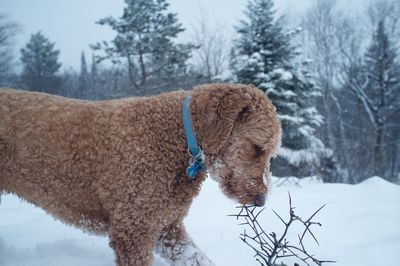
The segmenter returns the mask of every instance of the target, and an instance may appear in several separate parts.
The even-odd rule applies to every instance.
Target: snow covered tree
[[[283,33],[283,30],[280,24],[280,19],[274,20],[275,14],[272,0],[250,0],[247,4],[247,9],[244,13],[247,20],[241,20],[236,28],[239,37],[234,42],[232,52],[232,59],[231,66],[234,74],[239,82],[246,83],[253,83],[261,84],[265,79],[264,74],[270,73],[275,69],[287,64],[289,60],[293,57],[293,54],[289,36]]]
[[[328,161],[330,168],[335,168],[332,161],[330,150],[325,149],[324,144],[314,135],[316,128],[322,124],[322,117],[314,106],[315,98],[320,95],[319,87],[315,85],[308,71],[306,62],[295,62],[300,49],[291,44],[292,37],[298,30],[285,33],[281,25],[281,19],[274,19],[275,13],[272,0],[249,0],[245,14],[246,18],[237,28],[238,37],[233,44],[231,65],[237,81],[241,83],[251,83],[264,90],[276,107],[282,123],[283,132],[282,141],[282,147],[272,165],[273,175],[284,176],[292,175],[301,176],[319,173],[323,175],[332,175],[331,170],[325,173]]]
[[[52,93],[56,92],[57,88],[60,84],[60,79],[56,74],[62,65],[58,62],[59,50],[54,50],[55,43],[50,42],[40,31],[37,33],[31,35],[30,39],[25,48],[21,49],[21,59],[23,66],[21,77],[22,82],[27,89],[37,91]]]
[[[128,73],[129,79],[135,90],[135,94],[144,94],[150,90],[171,85],[186,72],[186,62],[190,55],[191,50],[194,46],[187,44],[178,44],[174,41],[184,29],[178,21],[176,14],[167,12],[169,4],[164,0],[125,0],[126,7],[124,9],[122,17],[118,19],[111,17],[100,19],[97,23],[101,25],[109,25],[117,34],[111,43],[104,42],[91,46],[96,50],[103,50],[106,55],[98,59],[111,59],[113,63],[118,64],[122,63],[126,66]]]
[[[333,157],[332,151],[326,148],[323,143],[316,135],[316,130],[323,122],[323,118],[319,113],[315,106],[315,98],[321,96],[320,89],[314,82],[311,75],[307,69],[308,62],[293,62],[292,65],[288,65],[283,68],[278,68],[269,73],[269,81],[258,86],[265,88],[268,96],[277,108],[278,113],[282,123],[282,146],[274,163],[272,170],[277,176],[285,176],[289,175],[304,176],[318,174],[326,181],[337,181],[336,166]]]

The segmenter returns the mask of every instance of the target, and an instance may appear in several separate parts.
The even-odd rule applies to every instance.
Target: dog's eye
[[[249,107],[244,107],[239,114],[239,120],[243,121],[243,119],[244,121],[247,115],[248,117]]]
[[[258,145],[254,145],[254,148],[256,157],[261,157],[266,154],[265,153],[265,152],[262,147]]]

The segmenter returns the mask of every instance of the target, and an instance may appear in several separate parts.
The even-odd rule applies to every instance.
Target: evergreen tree
[[[364,71],[363,75],[364,79],[361,79],[365,85],[359,86],[357,92],[358,99],[362,102],[363,107],[375,133],[373,143],[371,146],[373,149],[372,153],[373,171],[371,174],[383,176],[389,179],[394,178],[394,173],[387,174],[390,170],[389,162],[386,158],[385,154],[398,139],[394,132],[398,132],[399,128],[395,121],[400,115],[400,66],[396,58],[397,55],[395,46],[390,40],[388,34],[385,29],[385,24],[382,19],[378,24],[376,30],[373,34],[372,41],[365,54],[364,59]]]
[[[290,44],[290,39],[288,35],[284,34],[280,23],[280,19],[274,20],[275,13],[272,0],[250,0],[247,4],[247,9],[244,13],[247,20],[241,20],[236,28],[239,37],[234,42],[232,52],[232,58],[231,67],[238,81],[244,83],[262,84],[266,77],[263,75],[271,72],[278,67],[283,67],[293,56],[292,48]],[[259,87],[264,90],[266,88]]]
[[[92,82],[97,80],[99,75],[98,71],[98,67],[97,62],[94,55],[92,55],[91,69],[90,74],[90,75]]]
[[[190,55],[192,45],[184,44],[176,44],[174,41],[180,32],[184,31],[175,14],[167,12],[169,4],[164,0],[125,0],[126,6],[124,9],[122,17],[118,19],[111,17],[104,18],[98,21],[98,24],[110,26],[118,34],[111,43],[104,42],[93,46],[94,50],[104,50],[105,54],[104,58],[111,59],[113,63],[124,63],[128,71],[129,79],[135,90],[135,94],[146,94],[146,89],[150,90],[158,87],[170,85],[186,72],[186,62]]]
[[[79,79],[77,98],[89,99],[91,97],[90,93],[90,78],[87,67],[85,55],[83,51],[82,50],[81,57],[81,61]]]
[[[30,39],[25,48],[21,49],[21,59],[23,66],[23,70],[21,76],[22,81],[26,88],[30,90],[52,93],[56,93],[60,84],[60,79],[56,74],[62,65],[58,62],[59,50],[54,50],[55,43],[52,43],[40,32],[31,35]]]
[[[238,83],[252,83],[265,92],[277,108],[278,113],[281,120],[283,129],[282,144],[278,157],[272,164],[272,170],[275,175],[282,176],[292,175],[301,176],[313,174],[322,169],[321,159],[330,158],[328,163],[332,166],[332,154],[314,134],[317,127],[321,126],[322,118],[314,106],[315,97],[319,95],[319,89],[315,84],[307,70],[307,63],[296,63],[295,59],[298,53],[297,48],[291,44],[292,33],[285,34],[281,25],[281,19],[274,20],[275,13],[272,0],[249,0],[245,14],[247,20],[241,21],[237,29],[238,36],[233,45],[231,67]],[[320,173],[332,175],[328,170],[329,173]]]
[[[90,86],[89,86],[92,93],[93,99],[100,99],[103,95],[100,89],[100,79],[99,75],[98,64],[94,55],[92,54],[91,68],[90,73]]]

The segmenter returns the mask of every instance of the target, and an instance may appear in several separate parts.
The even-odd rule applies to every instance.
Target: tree
[[[11,84],[10,78],[10,74],[11,76],[14,66],[14,62],[13,49],[12,49],[14,38],[20,29],[18,24],[9,19],[6,15],[0,13],[0,85],[6,86]]]
[[[285,35],[279,21],[274,21],[275,12],[273,8],[273,2],[270,0],[250,0],[247,4],[247,8],[244,14],[248,20],[241,20],[236,30],[239,37],[234,42],[232,52],[232,57],[231,68],[238,81],[244,83],[253,83],[262,84],[266,77],[261,74],[266,74],[271,72],[275,69],[281,67],[289,61],[293,56],[292,48],[290,44],[289,36]]]
[[[94,54],[92,54],[91,66],[90,75],[90,84],[89,86],[92,93],[92,97],[93,99],[97,99],[101,98],[100,79],[98,67],[98,63]]]
[[[358,107],[353,95],[349,95],[338,81],[343,72],[347,71],[350,64],[354,66],[359,57],[363,41],[362,26],[352,16],[346,15],[343,10],[338,9],[336,0],[327,0],[325,1],[315,1],[305,15],[302,22],[303,32],[303,46],[305,50],[305,55],[312,60],[311,70],[317,84],[321,89],[321,96],[316,106],[318,110],[324,117],[324,122],[318,130],[317,134],[328,148],[332,149],[334,155],[342,169],[342,181],[348,183],[355,183],[361,177],[366,177],[363,171],[364,167],[359,165],[360,159],[364,153],[360,138],[365,136],[360,132],[363,128],[357,115],[353,115]],[[354,137],[359,141],[354,141]]]
[[[335,73],[332,90],[329,94],[332,95],[330,103],[335,103],[330,109],[328,113],[331,121],[328,132],[331,136],[331,140],[332,147],[343,168],[346,177],[343,181],[347,183],[356,183],[360,182],[369,176],[368,158],[369,154],[368,145],[370,141],[371,131],[367,120],[361,115],[363,112],[361,104],[349,87],[349,83],[345,81],[349,77],[353,80],[357,79],[362,71],[362,49],[364,37],[361,33],[363,27],[351,17],[343,17],[335,21],[334,41],[337,51],[335,54],[335,60],[336,64],[332,67]]]
[[[58,58],[60,51],[54,49],[55,43],[50,42],[40,31],[38,33],[32,34],[30,39],[25,48],[21,49],[21,59],[23,66],[23,70],[21,76],[22,81],[26,88],[30,90],[53,93],[57,91],[57,88],[60,84],[60,78],[56,75],[61,66],[62,65],[58,62]]]
[[[193,52],[193,59],[195,72],[201,75],[201,80],[205,83],[211,83],[216,81],[220,81],[225,79],[224,75],[229,67],[229,53],[230,47],[225,28],[221,25],[217,25],[211,26],[204,11],[202,9],[201,16],[192,29],[193,33],[192,39],[197,48]]]
[[[371,43],[364,56],[363,69],[357,72],[355,77],[348,75],[346,80],[350,90],[357,98],[360,102],[367,118],[374,131],[374,139],[370,146],[372,150],[372,174],[382,176],[387,178],[393,180],[395,173],[387,173],[388,160],[385,160],[385,146],[390,145],[390,142],[396,140],[396,137],[388,136],[389,131],[392,129],[390,125],[396,117],[400,115],[400,76],[399,65],[396,61],[396,49],[390,40],[385,28],[384,20],[380,20],[373,35]],[[384,140],[388,137],[392,141]]]
[[[400,90],[397,86],[397,89],[392,87],[397,94],[397,96],[393,98],[394,102],[389,104],[388,108],[395,112],[386,122],[384,126],[383,142],[383,146],[381,146],[381,152],[383,155],[383,163],[381,173],[384,173],[385,177],[392,181],[396,181],[396,176],[400,179],[400,142],[398,138],[400,131],[400,114],[398,106]],[[373,0],[368,7],[368,16],[372,26],[371,30],[375,31],[379,27],[379,23],[383,23],[384,30],[390,44],[390,50],[394,50],[395,56],[392,65],[395,69],[399,69],[400,61],[398,54],[400,31],[400,20],[398,15],[400,11],[400,2],[395,0]],[[397,71],[397,80],[399,80],[400,71]],[[372,173],[377,175],[377,172]],[[388,96],[393,97],[394,95]]]
[[[81,61],[79,78],[78,93],[77,95],[79,98],[88,99],[91,97],[90,93],[90,75],[89,75],[84,52],[82,50],[81,57]]]
[[[322,95],[321,102],[319,109],[325,118],[325,124],[321,130],[321,137],[329,147],[335,147],[334,138],[333,134],[335,125],[340,124],[340,121],[335,121],[338,112],[340,112],[340,104],[335,95],[335,77],[337,69],[337,37],[337,22],[340,15],[335,9],[336,5],[336,0],[328,0],[324,1],[315,1],[313,6],[307,12],[302,24],[305,30],[304,32],[307,42],[306,46],[309,54],[313,61],[312,67],[315,74],[315,78],[321,90]]]
[[[97,23],[101,25],[108,25],[118,34],[110,43],[106,42],[98,43],[91,47],[97,50],[103,50],[106,54],[98,59],[111,59],[114,64],[122,64],[126,65],[127,70],[130,82],[134,89],[136,94],[144,94],[150,90],[172,85],[177,80],[185,73],[187,67],[186,62],[189,57],[193,46],[188,44],[176,44],[174,41],[184,29],[178,21],[176,14],[167,12],[169,4],[164,0],[125,0],[126,6],[124,9],[122,17],[118,19],[111,17],[100,19]]]
[[[351,183],[359,182],[372,175],[377,174],[375,166],[379,164],[378,160],[374,160],[373,152],[376,130],[368,117],[368,113],[365,109],[363,102],[354,89],[357,87],[362,88],[367,79],[364,49],[369,43],[370,36],[364,34],[368,32],[376,32],[379,20],[383,20],[388,38],[392,40],[397,40],[400,32],[398,26],[399,20],[398,15],[400,8],[400,2],[392,0],[375,0],[370,2],[366,15],[370,23],[361,23],[366,18],[351,14],[339,9],[335,0],[326,1],[316,1],[306,14],[303,25],[306,30],[305,43],[307,54],[314,62],[312,70],[318,84],[322,89],[322,102],[317,106],[325,118],[323,126],[319,133],[323,140],[333,151],[343,169],[345,179],[343,181]],[[384,157],[383,161],[389,164],[383,167],[389,172],[386,176],[396,176],[399,170],[398,155],[398,144],[394,137],[400,130],[394,118],[385,125],[384,143],[381,147]],[[371,23],[372,27],[368,27]]]
[[[248,20],[242,21],[237,28],[238,38],[234,41],[232,53],[232,69],[238,82],[255,84],[259,88],[265,91],[276,107],[283,127],[282,147],[276,160],[273,161],[271,168],[275,175],[282,176],[292,175],[303,176],[313,174],[321,167],[321,160],[332,157],[331,152],[325,148],[323,143],[315,135],[315,130],[322,124],[322,118],[314,106],[314,99],[320,95],[319,88],[312,79],[307,69],[308,62],[295,62],[295,58],[299,54],[297,47],[291,44],[291,38],[299,31],[295,30],[285,35],[279,19],[274,19],[275,14],[272,0],[249,0],[245,14]]]
[[[372,26],[371,30],[375,30],[376,25],[378,25],[379,21],[384,21],[386,30],[388,35],[392,36],[394,40],[395,40],[400,38],[400,29],[399,25],[400,23],[400,19],[398,15],[400,12],[400,2],[396,0],[372,0],[369,5],[367,11],[371,26]]]
[[[61,85],[60,86],[58,91],[57,89],[57,94],[65,97],[74,98],[79,98],[79,95],[77,95],[79,91],[79,74],[76,70],[71,67],[67,67],[69,68],[64,69],[59,75]]]
[[[97,82],[99,77],[98,68],[98,64],[96,60],[94,55],[92,55],[92,60],[91,64],[90,77],[93,84],[94,82],[94,89]]]
[[[346,124],[352,121],[352,126],[347,130],[346,135],[354,144],[352,148],[357,152],[358,161],[353,167],[363,169],[357,171],[365,177],[372,175],[378,175],[394,182],[399,169],[398,158],[398,143],[400,108],[400,80],[399,63],[395,46],[386,30],[386,24],[384,20],[380,20],[373,31],[371,40],[364,55],[344,49],[340,49],[347,59],[341,67],[341,79],[344,104],[352,100],[354,107],[348,110],[348,114],[342,117]],[[347,40],[352,38],[347,34],[344,38]],[[346,47],[345,42],[341,40],[341,46]]]

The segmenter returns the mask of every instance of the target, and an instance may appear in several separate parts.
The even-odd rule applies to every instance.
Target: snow
[[[337,261],[334,265],[340,266],[373,265],[397,266],[400,259],[400,225],[400,186],[392,184],[378,177],[372,177],[357,185],[321,183],[318,178],[299,179],[292,177],[283,182],[274,178],[267,201],[266,209],[259,218],[266,231],[274,231],[279,234],[282,230],[282,225],[278,218],[273,214],[272,209],[281,215],[284,219],[288,219],[288,192],[290,192],[296,214],[306,218],[322,205],[327,204],[314,219],[322,223],[322,227],[318,227],[313,230],[319,241],[319,247],[310,240],[304,243],[317,258]],[[101,265],[114,266],[113,251],[108,247],[107,238],[85,234],[79,230],[65,225],[55,220],[40,209],[24,202],[12,195],[3,195],[0,207],[0,266],[35,265],[71,265],[81,266]],[[220,191],[217,183],[210,179],[207,179],[198,198],[195,199],[185,223],[190,234],[202,251],[218,265],[258,265],[251,250],[240,241],[239,235],[244,229],[235,218],[226,215],[237,213],[236,204],[224,196]],[[156,254],[154,266],[163,266],[168,265]],[[298,231],[294,230],[288,236],[296,238]]]
[[[282,120],[286,120],[296,124],[299,124],[304,122],[304,118],[296,116],[280,114],[278,114],[279,119],[282,121]]]
[[[293,79],[293,76],[291,72],[290,74],[290,72],[280,68],[273,70],[273,74],[277,74],[282,80],[287,80],[285,81]]]

